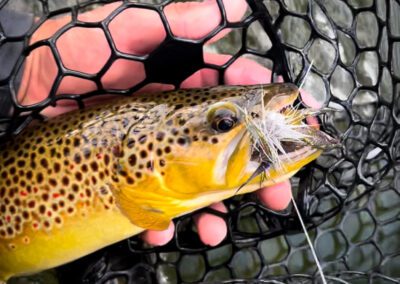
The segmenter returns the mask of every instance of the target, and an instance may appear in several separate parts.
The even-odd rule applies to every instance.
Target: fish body
[[[38,124],[3,145],[0,151],[0,279],[5,281],[13,276],[33,273],[69,262],[111,244],[139,233],[146,229],[165,229],[173,218],[235,195],[239,186],[241,194],[288,179],[302,167],[320,155],[320,149],[292,141],[293,151],[282,156],[282,165],[269,167],[266,180],[259,176],[249,179],[259,164],[268,154],[255,147],[255,141],[244,116],[248,115],[255,121],[262,119],[265,112],[271,111],[285,115],[284,108],[291,105],[298,95],[298,89],[290,84],[273,84],[269,85],[217,87],[138,95],[114,100],[110,103],[71,112]]]

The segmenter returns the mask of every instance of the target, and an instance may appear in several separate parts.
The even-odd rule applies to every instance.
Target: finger
[[[144,55],[149,53],[161,44],[166,37],[166,33],[165,28],[157,12],[148,9],[140,8],[127,8],[121,12],[110,22],[109,27],[112,36],[118,50],[127,53],[139,55]],[[175,36],[188,39],[199,39],[205,36],[215,29],[221,22],[221,13],[218,7],[216,0],[206,0],[202,2],[173,3],[166,6],[164,12],[172,32]],[[247,5],[245,0],[225,0],[226,4],[225,9],[229,20],[234,22],[239,21],[244,14],[246,10]],[[225,35],[229,30],[225,30],[212,39],[217,40]]]
[[[238,85],[265,84],[270,83],[271,71],[254,61],[242,57],[237,59],[234,63],[227,68],[224,77],[226,85]],[[215,86],[219,84],[219,75],[217,71],[212,69],[205,68],[198,71],[183,81],[180,87],[183,88],[191,88]],[[231,55],[206,53],[204,56],[205,61],[212,64],[221,65],[231,58]]]
[[[314,97],[309,94],[309,93],[302,89],[300,93],[302,102],[307,106],[314,109],[319,109],[323,107],[323,106],[320,102],[316,101]],[[307,124],[317,129],[321,129],[320,128],[319,122],[317,118],[312,116],[310,116],[306,118],[306,120]]]
[[[215,246],[222,242],[225,238],[227,234],[227,225],[224,220],[224,219],[218,216],[208,213],[201,213],[194,217],[195,222],[198,232],[200,239],[205,245]],[[227,209],[222,202],[219,202],[209,206],[215,210],[226,213]]]
[[[182,88],[194,88],[209,87],[218,85],[218,81],[219,75],[217,70],[205,68],[201,69],[193,74],[182,82],[180,86]]]
[[[262,203],[267,207],[272,210],[279,211],[283,210],[287,208],[291,200],[292,196],[291,185],[288,179],[287,181],[274,185],[270,187],[263,188],[257,191],[257,195]]]
[[[229,85],[240,85],[263,84],[267,84],[271,82],[271,77],[272,71],[264,67],[256,62],[242,57],[240,57],[229,66],[225,73],[225,83]]]
[[[164,10],[166,16],[172,32],[175,36],[188,39],[199,39],[205,36],[214,30],[221,22],[221,14],[216,0],[206,0],[202,2],[173,3],[167,6]],[[223,0],[224,7],[226,12],[228,22],[235,22],[240,21],[247,9],[247,4],[245,0]],[[214,40],[222,37],[227,33],[220,33]]]
[[[117,49],[122,52],[138,55],[145,55],[151,52],[163,42],[166,37],[166,32],[161,19],[159,15],[156,11],[142,8],[127,8],[119,13],[110,23],[108,26],[109,29]]]
[[[142,239],[148,244],[154,246],[161,246],[166,244],[170,241],[171,241],[174,236],[175,226],[173,222],[171,222],[169,226],[166,230],[161,231],[149,230],[146,231],[141,234]]]
[[[301,90],[301,98],[303,103],[307,106],[314,109],[318,109],[322,108],[323,105],[319,102],[311,95],[304,90]]]
[[[159,83],[149,83],[137,91],[137,93],[147,93],[159,91],[170,91],[175,89],[174,85]]]
[[[309,116],[311,117],[307,117],[306,120],[307,124],[319,130],[320,129],[320,125],[318,119],[315,117]]]
[[[63,16],[54,18],[50,18],[43,22],[35,31],[32,35],[31,40],[31,44],[41,40],[49,38],[54,35],[54,33],[62,27],[69,23],[72,19],[69,13]],[[121,0],[117,2],[106,4],[91,11],[78,14],[78,20],[85,22],[99,22],[106,18],[112,11],[122,4]]]

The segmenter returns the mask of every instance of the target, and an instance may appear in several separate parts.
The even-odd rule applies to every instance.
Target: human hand
[[[121,12],[108,26],[117,49],[121,52],[138,55],[144,55],[150,53],[162,42],[166,34],[158,15],[154,11],[138,8],[130,8]],[[111,52],[102,29],[75,27],[69,30],[57,41],[56,45],[61,57],[64,67],[89,74],[94,74],[100,71],[109,58]],[[182,38],[193,39],[201,38],[210,32],[220,23],[221,17],[216,1],[205,1],[170,4],[164,10],[172,31],[174,35]],[[47,97],[58,71],[50,49],[46,47],[37,48],[27,59],[19,94],[20,102],[24,105],[29,105],[37,103]],[[101,81],[104,88],[115,89],[126,89],[142,81],[146,75],[143,65],[135,60],[117,59],[113,63],[108,71],[102,76]],[[237,85],[270,83],[271,71],[252,61],[240,57],[226,70],[224,79],[226,84]],[[227,226],[222,218],[206,213],[196,215],[195,220],[200,238],[205,244],[216,245],[224,239],[227,233]],[[291,191],[290,182],[286,181],[271,187],[261,189],[256,193],[262,203],[272,210],[282,210],[287,207],[291,199]],[[90,80],[65,75],[56,93],[80,94],[95,90],[97,86]],[[214,69],[201,69],[182,82],[181,88],[191,88],[217,85],[219,74]],[[48,21],[32,35],[31,43],[49,37],[70,21],[65,17]],[[145,241],[153,245],[163,245],[172,239],[174,231],[174,226],[172,222],[168,229],[164,231],[146,231],[142,236]],[[90,22],[100,21],[120,6],[122,2],[116,2],[80,15],[79,20]],[[232,22],[239,21],[243,15],[247,4],[245,0],[224,0],[227,17]],[[46,108],[42,113],[48,116],[53,116],[76,108],[75,103],[59,101],[57,107]],[[229,56],[217,54],[204,54],[205,60],[217,64],[223,64]],[[170,90],[174,86],[152,83],[140,91]],[[211,206],[217,210],[226,212],[223,202],[219,202]],[[220,32],[219,37],[224,35]]]

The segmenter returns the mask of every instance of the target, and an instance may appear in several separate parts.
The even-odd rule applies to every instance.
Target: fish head
[[[307,112],[298,108],[293,105],[299,95],[299,89],[293,84],[268,84],[270,85],[220,87],[212,88],[207,91],[188,91],[192,99],[178,101],[169,105],[172,109],[155,132],[153,140],[155,145],[152,172],[158,175],[165,189],[188,198],[195,196],[204,196],[211,193],[226,192],[234,193],[240,188],[240,193],[250,192],[259,188],[277,183],[289,178],[305,165],[318,157],[326,146],[336,144],[335,140],[322,132],[308,125],[304,121]],[[164,139],[158,139],[161,132]]]

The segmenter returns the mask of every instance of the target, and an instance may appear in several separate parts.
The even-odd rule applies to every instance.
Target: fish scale
[[[120,98],[109,103],[71,112],[33,126],[14,139],[5,143],[0,152],[0,279],[6,280],[13,275],[30,274],[68,262],[111,244],[139,233],[145,229],[165,229],[173,218],[234,195],[237,188],[245,182],[251,174],[247,169],[251,161],[252,139],[240,118],[231,130],[224,132],[210,128],[220,116],[213,114],[222,111],[231,115],[236,106],[250,110],[259,108],[260,97],[267,103],[272,97],[282,95],[289,103],[297,97],[298,89],[289,83],[259,86],[235,86],[173,91]],[[271,170],[271,180],[264,182],[263,186],[288,178],[304,165],[320,155],[321,150],[311,150],[301,159],[288,163],[285,171]],[[259,187],[260,181],[256,179],[241,189],[241,193],[253,191]]]

